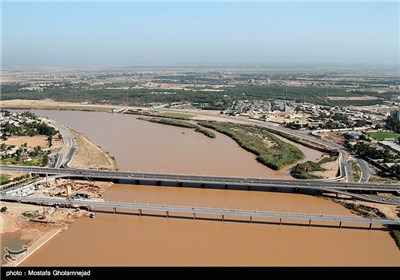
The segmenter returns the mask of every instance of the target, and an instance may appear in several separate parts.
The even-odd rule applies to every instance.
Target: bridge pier
[[[140,185],[140,180],[133,180],[133,184],[138,185]]]
[[[251,215],[250,218],[250,223],[252,223],[253,219]]]
[[[200,186],[201,188],[205,188],[205,183],[201,183]]]
[[[169,211],[166,211],[166,216],[168,219],[169,215]]]
[[[116,207],[113,208],[113,213],[116,214]]]
[[[228,185],[226,184],[224,184],[224,189],[228,189]]]
[[[177,182],[177,186],[180,187],[184,186],[183,185],[183,183],[181,182]]]
[[[224,221],[224,215],[222,215],[221,221]]]
[[[339,227],[340,228],[342,228],[342,222],[340,220]]]
[[[309,227],[311,227],[311,220],[309,220]]]
[[[155,181],[155,185],[157,186],[161,186],[161,181]]]
[[[247,186],[247,190],[250,191],[251,190],[251,186]]]
[[[142,216],[142,209],[139,209],[139,216]]]
[[[369,226],[369,230],[373,229],[372,228],[372,223],[370,223]]]
[[[280,218],[280,223],[278,224],[282,225],[282,218]]]
[[[195,221],[196,217],[196,213],[193,213],[193,218]]]
[[[338,193],[336,193],[336,198],[338,198]]]

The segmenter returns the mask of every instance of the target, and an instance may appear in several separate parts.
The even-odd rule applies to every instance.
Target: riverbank
[[[197,123],[207,128],[213,129],[230,137],[234,140],[244,149],[256,155],[257,157],[257,161],[274,170],[278,170],[287,165],[292,164],[299,160],[302,160],[305,156],[302,151],[296,147],[281,140],[276,137],[271,133],[260,127],[254,126],[230,123],[224,122],[226,123],[211,121],[202,121]]]
[[[365,217],[375,217],[391,219],[400,219],[400,205],[392,205],[384,204],[369,202],[364,201],[355,199],[349,199],[345,195],[339,194],[336,198],[336,194],[325,194],[323,198],[327,199],[331,201],[339,204],[350,210],[354,214]],[[397,227],[388,227],[391,236],[400,250],[400,229]],[[387,195],[386,193],[381,195]]]
[[[16,266],[58,233],[63,229],[66,229],[73,222],[73,218],[78,217],[81,213],[70,214],[69,210],[60,209],[51,214],[51,218],[48,214],[48,218],[55,223],[51,224],[47,224],[31,222],[29,219],[24,217],[23,213],[43,213],[44,208],[36,205],[19,204],[6,202],[2,202],[0,206],[8,208],[5,212],[0,214],[1,233],[2,237],[7,236],[2,242],[1,247],[1,262],[2,266]],[[8,263],[4,259],[4,248],[6,247],[13,251],[17,251],[22,249],[20,245],[25,244],[28,248],[28,255],[11,256],[17,261]]]
[[[87,214],[87,210],[73,209],[66,209],[54,207],[43,207],[36,205],[23,204],[7,202],[1,202],[1,207],[5,207],[6,210],[0,214],[0,226],[2,238],[1,248],[2,265],[9,266],[17,266],[30,256],[41,247],[60,232],[69,228],[79,218]],[[39,188],[32,196],[41,197],[66,197],[67,187],[71,188],[72,195],[87,195],[91,198],[96,199],[101,199],[103,195],[113,184],[109,182],[98,182],[78,180],[59,179],[49,183],[48,187]],[[6,262],[4,259],[4,248],[6,247],[13,251],[21,250],[23,245],[26,245],[28,249],[28,254],[23,254],[11,257],[15,258],[15,262]]]
[[[73,159],[70,163],[69,166],[73,168],[95,169],[118,170],[117,164],[114,158],[111,157],[108,153],[104,151],[98,146],[94,144],[83,134],[78,132],[71,129],[77,139],[78,144],[78,148],[76,153]]]
[[[214,138],[217,136],[211,131],[203,128],[198,125],[185,121],[173,119],[157,118],[146,118],[141,117],[137,118],[137,119],[151,122],[156,123],[174,126],[188,128],[194,129],[195,132],[198,132],[210,138]]]
[[[31,109],[54,110],[67,110],[86,111],[109,112],[116,108],[122,108],[122,106],[105,105],[91,104],[83,104],[75,102],[60,102],[49,99],[39,100],[28,100],[14,99],[12,100],[4,100],[0,101],[0,107],[3,109]]]

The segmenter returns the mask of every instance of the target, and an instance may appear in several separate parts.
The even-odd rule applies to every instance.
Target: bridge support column
[[[336,193],[336,198],[338,198],[338,193]]]
[[[224,215],[222,215],[222,217],[221,221],[224,221]]]
[[[228,189],[228,185],[226,184],[224,184],[224,189]]]
[[[133,180],[133,184],[138,185],[140,185],[140,180]]]
[[[205,183],[201,183],[200,186],[201,188],[205,188]]]
[[[161,184],[161,181],[155,181],[155,185],[158,186],[162,185]]]
[[[309,220],[309,227],[311,227],[311,220]]]
[[[180,187],[184,186],[183,185],[182,182],[177,182],[177,186]]]
[[[169,215],[169,211],[166,211],[166,216],[168,219]]]
[[[247,186],[247,190],[250,191],[251,189],[251,187],[249,186]]]
[[[342,228],[342,222],[340,220],[339,227],[340,228]]]
[[[373,229],[372,228],[372,223],[370,223],[369,226],[369,230]]]
[[[250,222],[251,224],[253,219],[251,215],[250,217]]]
[[[113,213],[116,214],[116,207],[113,208]]]
[[[282,218],[280,218],[280,225],[282,225]]]
[[[139,216],[142,216],[142,209],[139,209]]]
[[[193,218],[195,221],[196,217],[196,213],[193,213]]]

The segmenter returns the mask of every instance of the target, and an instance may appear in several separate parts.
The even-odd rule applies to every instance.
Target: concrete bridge
[[[62,175],[66,177],[77,178],[105,179],[108,180],[129,180],[135,183],[140,183],[140,181],[151,181],[158,185],[165,183],[172,183],[181,186],[184,184],[196,184],[203,188],[206,185],[221,185],[227,188],[230,186],[244,186],[251,190],[252,187],[265,188],[282,188],[295,189],[316,190],[336,193],[346,191],[373,192],[377,191],[388,192],[400,192],[400,184],[361,183],[340,182],[315,180],[281,180],[273,179],[251,178],[213,176],[185,175],[172,174],[150,173],[119,171],[112,171],[88,169],[56,168],[18,166],[0,165],[0,170],[6,171],[23,172],[35,174],[50,175]]]
[[[367,218],[352,216],[343,216],[307,214],[275,212],[273,211],[262,211],[235,209],[228,209],[169,205],[134,203],[132,203],[92,200],[84,200],[52,198],[24,197],[6,196],[0,196],[0,200],[51,206],[57,205],[66,208],[87,207],[99,209],[111,209],[114,214],[123,209],[137,211],[137,215],[143,215],[147,212],[160,214],[166,217],[173,217],[170,215],[190,214],[193,219],[201,218],[201,215],[206,216],[216,216],[218,220],[224,221],[228,218],[246,218],[247,221],[252,222],[256,219],[272,219],[281,224],[285,222],[304,221],[310,226],[315,222],[334,222],[338,227],[342,227],[344,223],[349,224],[367,224],[371,230],[373,224],[382,225],[400,225],[400,219],[394,219],[396,220],[377,218]],[[256,222],[263,222],[259,220]]]

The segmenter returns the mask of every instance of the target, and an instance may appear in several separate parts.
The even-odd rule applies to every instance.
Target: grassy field
[[[326,171],[326,169],[320,166],[323,164],[334,160],[336,159],[330,158],[324,158],[318,162],[307,161],[307,162],[297,164],[297,165],[293,167],[291,171],[291,175],[295,178],[300,179],[320,179],[323,177],[315,175],[311,174],[312,172],[319,171]]]
[[[156,114],[156,116],[160,117],[171,118],[175,119],[188,120],[194,117],[193,115],[185,114],[181,113],[167,112],[161,112]]]
[[[210,138],[214,138],[217,136],[211,131],[203,128],[195,124],[180,120],[174,119],[154,118],[149,118],[151,119],[145,118],[139,118],[137,119],[148,121],[155,123],[163,124],[181,127],[194,129],[197,132],[201,133]]]
[[[9,181],[10,176],[6,174],[0,174],[0,185],[7,184]]]
[[[35,157],[30,158],[33,160],[26,162],[18,162],[16,158],[7,158],[0,160],[0,164],[9,165],[14,165],[33,166],[42,166],[43,156],[39,155]]]
[[[200,125],[209,128],[211,128],[232,138],[244,149],[256,155],[259,162],[275,170],[281,169],[284,166],[295,162],[304,158],[304,154],[296,147],[281,140],[263,128],[254,126],[230,123],[225,123],[210,121],[203,121],[198,123]]]
[[[357,183],[360,180],[361,176],[361,168],[358,162],[357,161],[353,161],[352,166],[352,174],[353,178]]]
[[[371,132],[373,133],[368,133],[369,136],[374,139],[380,141],[384,140],[386,138],[394,138],[396,140],[400,138],[400,134],[399,134],[392,132]]]

